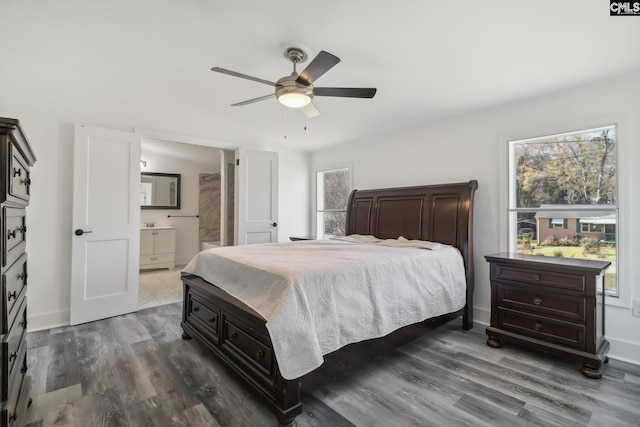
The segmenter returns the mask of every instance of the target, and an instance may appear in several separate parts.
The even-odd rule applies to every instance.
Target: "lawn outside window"
[[[617,146],[617,134],[615,125],[531,139],[509,141],[508,218],[508,247],[511,252],[548,256],[607,260],[613,262],[605,274],[605,293],[610,296],[617,296],[619,292],[616,272],[618,268],[618,223]],[[524,234],[519,230],[528,230]]]

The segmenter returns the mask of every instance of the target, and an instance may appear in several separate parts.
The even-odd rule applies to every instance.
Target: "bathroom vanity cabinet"
[[[162,269],[166,268],[171,269],[175,267],[175,243],[176,231],[174,227],[141,227],[140,244],[140,270],[155,269]]]

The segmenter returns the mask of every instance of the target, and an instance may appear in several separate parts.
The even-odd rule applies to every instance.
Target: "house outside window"
[[[318,171],[316,174],[316,235],[318,239],[327,238],[335,236],[344,236],[346,231],[346,213],[348,200],[351,188],[350,169],[347,167]]]
[[[509,222],[508,245],[510,251],[515,252],[548,256],[607,260],[613,262],[605,274],[606,293],[613,296],[618,295],[617,272],[618,262],[617,231],[618,227],[617,192],[616,126],[609,126],[600,128],[525,140],[509,141],[509,183],[508,214]],[[532,230],[523,234],[521,230]]]

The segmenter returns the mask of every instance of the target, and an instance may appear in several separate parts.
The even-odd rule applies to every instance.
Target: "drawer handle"
[[[265,355],[264,351],[260,350],[256,353],[255,359],[258,361],[262,360],[263,359]]]
[[[209,323],[213,323],[212,324],[216,322],[216,318],[214,317],[213,317],[209,319]]]
[[[23,281],[27,279],[27,273],[19,273],[17,277],[19,280],[23,280]]]
[[[198,312],[200,308],[199,306],[195,306],[193,309],[193,312]]]
[[[25,365],[24,363],[21,369],[21,373],[23,374],[27,372],[28,370],[28,366],[25,362]]]
[[[533,301],[535,305],[541,305],[542,303],[542,299],[538,297],[535,297]]]
[[[13,352],[9,357],[9,362],[11,362],[17,359],[17,352]]]
[[[22,172],[21,168],[13,168],[13,177],[20,176],[21,176],[21,170]]]
[[[9,241],[12,237],[15,238],[17,234],[17,229],[12,231],[10,230],[7,231],[7,238]]]
[[[156,257],[152,258],[149,259],[151,260],[158,260],[158,258]]]
[[[8,293],[8,297],[7,300],[10,301],[13,299],[17,299],[17,291],[13,291]]]
[[[26,179],[21,180],[21,183],[25,185],[25,186],[29,186],[31,184],[31,180],[30,178],[26,178]]]
[[[538,274],[533,274],[532,279],[536,281],[539,281],[541,278],[542,277]]]
[[[9,422],[12,423],[12,422],[17,420],[17,415],[18,417],[17,411],[13,413],[9,418]]]
[[[234,340],[237,339],[238,335],[238,333],[234,331],[230,335],[230,340]]]
[[[534,328],[536,331],[540,331],[542,329],[542,325],[539,323],[535,323]]]
[[[26,319],[24,320],[23,321],[19,323],[19,327],[20,326],[24,329],[28,328],[27,327],[27,321]]]

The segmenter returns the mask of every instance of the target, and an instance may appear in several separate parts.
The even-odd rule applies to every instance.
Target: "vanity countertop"
[[[175,229],[175,227],[171,226],[157,226],[151,227],[141,226],[140,229],[143,230],[148,230],[161,229],[159,230],[168,229]]]

